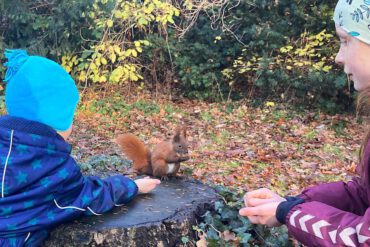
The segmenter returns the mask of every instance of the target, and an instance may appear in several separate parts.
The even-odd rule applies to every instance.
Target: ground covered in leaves
[[[97,91],[85,91],[76,116],[74,131],[70,141],[74,147],[73,155],[82,163],[92,156],[101,154],[118,156],[123,155],[113,140],[117,135],[123,133],[134,133],[150,146],[166,138],[177,124],[185,124],[188,128],[188,137],[191,155],[191,159],[182,164],[181,173],[209,183],[223,185],[242,193],[262,187],[268,187],[282,194],[296,195],[302,188],[322,182],[348,178],[354,174],[359,146],[363,136],[363,128],[357,119],[350,115],[329,115],[318,112],[293,109],[288,106],[268,101],[262,107],[254,108],[246,101],[231,104],[217,103],[209,103],[178,98],[171,101],[165,97],[157,98],[147,93],[136,95],[113,90]],[[105,170],[118,170],[113,165]]]

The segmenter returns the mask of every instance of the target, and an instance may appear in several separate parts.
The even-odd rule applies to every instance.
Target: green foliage
[[[179,10],[166,1],[157,0],[151,1],[95,0],[92,11],[87,14],[94,19],[94,27],[104,30],[102,38],[97,42],[88,42],[89,49],[84,51],[83,56],[67,55],[64,57],[63,64],[69,72],[72,72],[79,81],[91,81],[94,83],[108,83],[120,84],[129,81],[137,81],[143,79],[140,73],[141,65],[136,61],[138,57],[143,50],[143,46],[147,46],[151,44],[145,39],[134,38],[134,35],[144,34],[150,30],[151,26],[155,25],[166,29],[167,23],[174,23],[173,17],[179,15]]]
[[[5,113],[5,96],[0,96],[0,115],[6,114]]]
[[[0,28],[3,35],[0,39],[0,54],[6,48],[26,48],[29,52],[47,56],[61,63],[77,82],[87,85],[91,83],[103,83],[122,84],[128,81],[150,81],[165,84],[177,89],[186,96],[206,99],[226,101],[243,97],[252,97],[256,104],[270,98],[278,98],[282,101],[304,102],[313,105],[319,105],[332,112],[343,109],[352,103],[352,96],[342,72],[332,61],[338,47],[333,36],[334,25],[332,19],[335,2],[329,1],[318,1],[282,0],[278,1],[256,0],[244,1],[232,0],[211,4],[207,1],[173,1],[157,0],[153,1],[95,0],[55,1],[5,0],[0,6],[2,13]],[[182,38],[178,38],[180,31],[187,30]],[[4,75],[4,70],[0,65],[0,73]],[[141,83],[140,88],[146,85]]]
[[[135,38],[142,36],[154,26],[166,29],[167,23],[174,23],[173,18],[179,15],[179,11],[167,1],[158,0],[152,1],[95,0],[57,1],[47,1],[43,2],[15,0],[11,2],[7,0],[4,6],[5,33],[4,38],[7,48],[26,48],[29,52],[48,56],[60,61],[67,71],[71,73],[78,82],[107,83],[121,84],[127,81],[137,81],[144,78],[140,75],[141,65],[137,62],[137,58],[143,50],[143,46],[148,46],[149,42],[145,39]]]
[[[285,227],[271,228],[253,225],[247,218],[239,215],[238,211],[243,206],[243,202],[241,201],[242,195],[221,186],[216,187],[217,191],[224,199],[224,201],[217,201],[214,206],[214,211],[207,211],[203,216],[202,222],[196,227],[193,228],[201,234],[205,234],[208,246],[288,246],[292,246],[292,244],[288,238],[287,230]]]
[[[222,34],[220,30],[212,30],[207,16],[201,15],[196,24],[183,41],[177,43],[175,47],[174,58],[174,63],[178,69],[178,73],[184,89],[188,95],[200,98],[208,98],[216,97],[221,98],[220,92],[227,91],[228,87],[223,77],[222,72],[224,68],[228,67],[233,58],[240,52],[241,48],[231,37],[224,37],[221,39]]]
[[[92,9],[93,0],[84,0],[68,1],[64,0],[56,2],[50,1],[39,2],[41,1],[5,0],[3,19],[6,25],[3,26],[4,31],[4,42],[8,48],[25,48],[33,53],[50,56],[55,59],[67,52],[71,52],[86,44],[86,40],[95,40],[101,38],[102,30],[100,29],[90,30],[93,19],[88,16],[84,16],[84,13]]]
[[[132,107],[133,107],[143,112],[145,116],[154,114],[159,113],[160,109],[159,105],[155,104],[152,103],[154,102],[146,102],[142,100],[140,100],[133,103]]]
[[[278,98],[282,101],[294,101],[298,103],[304,102],[314,106],[319,105],[330,111],[338,111],[352,104],[352,96],[346,85],[346,81],[341,68],[334,65],[334,56],[338,48],[334,31],[332,16],[335,2],[329,1],[301,1],[297,0],[267,1],[242,1],[232,0],[222,7],[209,9],[203,9],[191,30],[181,39],[176,39],[176,32],[170,30],[167,42],[159,42],[160,37],[156,36],[153,49],[161,50],[161,66],[171,65],[170,69],[175,68],[182,89],[185,94],[192,97],[221,100],[236,99],[249,94],[255,100],[263,103],[266,98]],[[218,18],[214,17],[219,12],[224,14]]]
[[[131,165],[131,161],[124,159],[121,158],[123,157],[115,156],[100,155],[96,155],[91,157],[87,160],[83,162],[79,163],[79,165],[84,173],[91,174],[99,173],[102,175],[107,175],[107,174],[109,170],[120,171],[124,166],[127,170]]]
[[[116,94],[115,96],[101,99],[94,99],[90,101],[86,102],[80,106],[82,110],[85,110],[97,113],[114,118],[119,117],[128,116],[133,110],[142,112],[145,116],[152,115],[156,114],[160,112],[160,105],[153,102],[141,100],[135,101],[134,103],[130,104],[124,101],[120,95]]]

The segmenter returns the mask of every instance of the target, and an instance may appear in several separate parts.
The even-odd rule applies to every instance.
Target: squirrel
[[[175,176],[180,167],[180,163],[189,159],[187,142],[186,137],[186,127],[177,127],[171,140],[163,141],[157,144],[151,152],[148,147],[133,134],[126,134],[120,135],[116,138],[116,142],[120,147],[125,155],[133,161],[132,169],[140,174],[152,175],[156,177],[165,178],[169,176]]]

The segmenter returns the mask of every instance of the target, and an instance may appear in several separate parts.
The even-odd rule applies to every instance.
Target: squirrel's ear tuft
[[[180,142],[180,131],[178,130],[177,129],[173,137],[173,142],[176,143]]]
[[[183,127],[182,128],[182,135],[185,139],[187,134],[186,131],[187,130],[185,126]]]
[[[179,133],[180,136],[186,138],[186,127],[183,125],[178,125],[176,128],[176,133]]]

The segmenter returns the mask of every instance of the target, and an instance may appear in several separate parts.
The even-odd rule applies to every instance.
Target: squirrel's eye
[[[182,145],[178,145],[179,148],[182,148]]]

